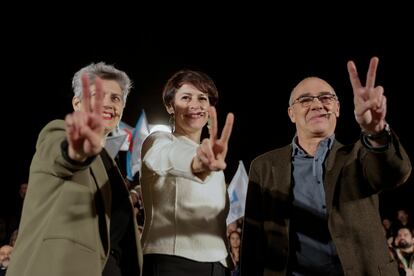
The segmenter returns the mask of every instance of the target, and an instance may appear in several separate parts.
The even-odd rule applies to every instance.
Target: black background
[[[412,23],[406,15],[404,7],[374,7],[365,8],[349,3],[330,10],[294,2],[290,9],[278,7],[276,3],[224,6],[201,4],[198,8],[189,3],[179,7],[158,3],[153,7],[112,5],[84,11],[82,6],[72,7],[51,7],[53,12],[33,13],[27,6],[23,14],[19,9],[13,19],[4,20],[2,44],[3,122],[2,140],[3,152],[2,171],[3,177],[1,203],[8,204],[20,183],[27,180],[29,167],[38,132],[50,120],[64,117],[71,109],[71,80],[75,71],[92,62],[104,61],[126,71],[134,82],[134,87],[129,97],[123,120],[133,126],[144,108],[150,124],[162,123],[167,124],[168,118],[161,100],[162,86],[171,74],[180,69],[187,68],[204,71],[214,79],[221,95],[217,107],[221,127],[227,112],[235,113],[235,123],[229,147],[226,176],[229,182],[237,168],[238,160],[243,160],[247,170],[253,158],[264,152],[291,142],[295,130],[287,115],[288,101],[291,89],[305,76],[318,76],[324,78],[335,88],[341,103],[341,111],[336,134],[337,139],[344,143],[354,142],[359,136],[359,128],[353,117],[352,92],[345,63],[351,59],[355,61],[363,81],[369,61],[374,54],[380,58],[376,83],[384,86],[388,102],[387,121],[400,137],[410,157],[414,158],[413,109],[413,52]],[[400,204],[412,207],[413,188],[407,186],[389,194],[384,200],[390,212]]]

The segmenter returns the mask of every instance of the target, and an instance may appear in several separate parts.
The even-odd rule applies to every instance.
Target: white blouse
[[[165,132],[156,132],[149,136],[153,143],[143,158],[141,174],[141,183],[145,213],[145,220],[142,241],[144,254],[160,254],[175,255],[202,262],[222,262],[225,266],[225,260],[228,254],[225,241],[226,225],[226,219],[228,211],[229,203],[224,175],[223,171],[213,172],[203,181],[192,173],[191,166],[192,160],[196,154],[198,144],[186,137],[182,136],[175,137],[173,134]]]

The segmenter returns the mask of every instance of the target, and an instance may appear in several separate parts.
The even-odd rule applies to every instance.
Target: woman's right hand
[[[201,144],[198,148],[195,156],[193,160],[193,172],[215,171],[224,170],[226,167],[225,158],[227,154],[228,148],[228,143],[231,133],[233,125],[234,119],[234,115],[231,113],[228,114],[226,120],[225,125],[222,131],[220,139],[217,136],[218,131],[217,128],[217,116],[215,107],[209,107],[209,113],[211,124],[209,130],[209,138],[204,139]]]

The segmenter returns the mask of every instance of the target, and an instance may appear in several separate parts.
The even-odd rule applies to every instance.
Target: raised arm
[[[68,153],[69,157],[73,160],[81,162],[86,160],[88,157],[96,155],[103,149],[104,128],[102,115],[103,101],[102,83],[98,77],[95,81],[95,93],[93,96],[90,90],[88,75],[82,75],[82,87],[83,89],[80,109],[76,110],[72,113],[67,115],[65,119],[66,135],[69,144]]]
[[[379,61],[378,57],[373,57],[370,62],[365,85],[362,85],[359,77],[355,63],[353,61],[349,61],[347,65],[351,84],[353,89],[354,99],[355,117],[362,130],[367,133],[373,134],[381,132],[384,128],[386,124],[385,120],[386,112],[386,98],[384,95],[384,90],[382,86],[375,86],[377,68]]]
[[[231,113],[228,114],[226,120],[225,125],[222,131],[220,139],[217,137],[218,133],[217,120],[217,116],[216,111],[214,107],[210,107],[209,112],[211,123],[209,131],[210,137],[203,140],[200,146],[197,150],[197,154],[193,161],[193,171],[198,172],[209,171],[213,171],[224,170],[226,167],[225,159],[227,154],[228,148],[228,143],[231,133],[233,125],[234,119],[234,115]]]

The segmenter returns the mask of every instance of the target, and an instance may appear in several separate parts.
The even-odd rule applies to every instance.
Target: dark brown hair
[[[218,100],[218,92],[216,87],[212,79],[206,74],[202,72],[190,70],[186,69],[187,70],[181,70],[175,73],[167,82],[164,87],[162,95],[164,104],[168,107],[171,106],[172,102],[177,91],[179,89],[185,84],[189,84],[194,86],[199,90],[207,95],[209,99],[210,105],[215,106]]]

